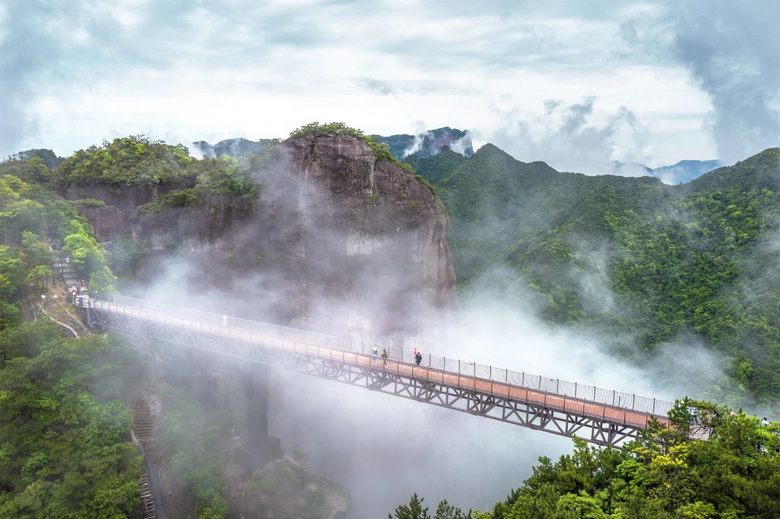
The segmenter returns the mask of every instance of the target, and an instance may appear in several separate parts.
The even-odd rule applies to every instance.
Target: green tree
[[[99,297],[107,298],[118,292],[116,287],[118,280],[107,266],[104,265],[92,273],[89,280],[89,289]]]
[[[393,514],[388,515],[388,519],[430,519],[427,507],[423,508],[422,504],[425,498],[419,498],[415,492],[410,499],[409,505],[401,505],[396,508],[394,516]]]
[[[438,505],[434,519],[472,519],[472,515],[471,511],[465,513],[460,509],[451,505],[446,500],[442,500]]]
[[[64,237],[63,255],[70,257],[71,261],[71,267],[81,276],[85,276],[102,268],[105,264],[105,253],[98,243],[78,220],[71,220],[71,226],[74,232]]]
[[[780,422],[763,427],[757,417],[741,413],[730,413],[725,408],[704,402],[685,399],[677,402],[670,415],[671,425],[656,423],[622,450],[591,447],[576,439],[573,455],[563,455],[557,463],[542,457],[530,477],[504,501],[496,504],[491,513],[474,515],[479,519],[651,517],[779,517],[780,511],[780,449]],[[704,440],[692,440],[687,437],[696,427],[711,427],[713,434]]]
[[[131,517],[138,505],[140,457],[129,438],[131,418],[129,410],[121,399],[128,386],[136,381],[138,362],[129,349],[116,347],[104,338],[76,339],[60,339],[52,324],[32,323],[4,330],[0,334],[0,348],[4,356],[0,369],[0,517]]]
[[[28,267],[45,265],[49,265],[53,262],[54,256],[47,242],[34,233],[27,231],[22,231],[22,250],[23,256]]]

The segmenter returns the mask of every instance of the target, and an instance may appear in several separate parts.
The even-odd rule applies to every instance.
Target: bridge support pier
[[[235,461],[247,470],[252,472],[261,468],[268,462],[282,456],[281,444],[279,439],[268,435],[268,402],[270,375],[270,369],[267,365],[243,363],[240,370],[246,403],[247,422],[247,439],[235,452]]]

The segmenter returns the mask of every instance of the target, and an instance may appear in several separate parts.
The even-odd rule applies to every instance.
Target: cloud
[[[780,52],[780,34],[776,29],[780,21],[780,3],[768,1],[751,2],[749,8],[743,3],[691,1],[687,2],[668,2],[642,12],[633,13],[622,21],[620,32],[629,56],[642,55],[659,65],[683,67],[697,86],[708,96],[711,104],[709,115],[702,123],[702,129],[711,133],[717,147],[719,159],[728,164],[741,160],[766,148],[780,144]]]
[[[406,503],[414,491],[433,509],[442,498],[459,507],[488,510],[531,474],[539,456],[555,458],[572,450],[571,440],[545,433],[345,385],[277,371],[271,392],[270,434],[282,437],[285,449],[301,448],[310,456],[311,468],[350,488],[353,501],[353,516],[372,517],[390,513],[397,505]],[[471,287],[474,291],[464,305],[461,325],[437,336],[421,335],[407,345],[407,349],[417,346],[425,353],[548,377],[670,401],[687,395],[701,397],[700,388],[685,383],[690,380],[716,380],[721,374],[717,357],[700,346],[665,345],[654,358],[646,359],[640,367],[617,359],[606,346],[614,337],[596,336],[546,325],[535,316],[537,309],[529,302],[525,293],[513,304],[497,299],[493,289],[479,281]],[[590,284],[594,297],[609,298],[608,289]]]
[[[382,81],[370,78],[365,78],[362,82],[365,87],[372,91],[377,92],[384,96],[389,96],[398,97],[396,93],[389,83]]]
[[[688,68],[695,79],[711,97],[713,108],[710,124],[718,147],[720,159],[729,164],[769,147],[780,145],[780,41],[780,33],[777,29],[780,18],[780,5],[776,2],[758,2],[748,6],[731,2],[706,3],[691,2],[680,5],[674,21],[675,37],[673,48],[677,59]]]
[[[640,4],[616,7],[609,2],[547,4],[499,2],[487,6],[441,2],[252,2],[112,0],[13,1],[6,4],[0,23],[0,92],[4,100],[0,115],[0,153],[15,153],[22,144],[56,148],[62,155],[115,136],[116,131],[185,135],[193,139],[275,137],[311,120],[342,120],[374,134],[411,133],[415,121],[425,121],[428,128],[446,126],[467,128],[484,141],[497,134],[527,136],[490,111],[505,96],[515,96],[515,108],[528,124],[535,158],[555,162],[569,150],[585,162],[581,168],[570,159],[559,166],[571,170],[600,170],[606,158],[628,161],[652,160],[656,166],[686,158],[711,158],[713,145],[702,130],[703,115],[711,109],[710,127],[723,154],[737,156],[777,140],[777,35],[770,29],[778,9],[769,3],[734,16],[734,27],[722,22],[740,7],[727,4]],[[572,124],[585,123],[566,134],[567,126],[560,126],[566,145],[537,136],[537,111],[546,98],[560,100],[568,109]],[[606,144],[606,150],[589,152],[582,147],[591,142]],[[589,113],[578,113],[591,97],[599,100]],[[154,110],[124,109],[128,105],[154,105]]]
[[[2,6],[0,41],[0,110],[0,156],[4,156],[18,150],[24,136],[36,130],[35,122],[28,117],[28,105],[34,97],[34,73],[41,68],[47,59],[59,51],[55,42],[47,38],[35,16],[26,16],[30,10],[39,15],[43,10],[39,3],[32,2],[22,7],[22,2],[12,2]]]
[[[623,106],[611,114],[595,111],[596,100],[593,96],[576,103],[568,104],[559,100],[546,100],[544,113],[540,116],[516,110],[505,114],[505,124],[493,138],[494,142],[520,160],[529,161],[543,160],[558,170],[597,174],[612,173],[614,169],[613,161],[642,162],[648,158],[645,152],[646,128],[632,111]]]
[[[124,39],[125,32],[122,20],[129,20],[119,8],[124,2],[118,2],[112,7],[93,1],[72,2],[64,0],[52,1],[31,1],[13,0],[6,3],[0,22],[0,97],[3,101],[0,105],[0,155],[16,151],[36,134],[42,122],[36,117],[35,108],[43,98],[57,99],[67,105],[65,97],[72,88],[82,89],[116,75],[129,63],[139,62],[140,57],[134,46]]]

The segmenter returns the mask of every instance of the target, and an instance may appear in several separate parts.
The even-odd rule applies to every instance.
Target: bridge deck
[[[191,311],[195,318],[183,317],[161,311],[102,301],[91,301],[90,305],[98,322],[104,325],[245,359],[278,365],[310,374],[422,401],[565,436],[576,436],[589,429],[591,434],[583,437],[590,442],[605,445],[617,445],[636,437],[637,430],[645,428],[654,419],[668,425],[668,419],[661,413],[671,407],[671,403],[612,391],[612,400],[621,403],[617,405],[596,401],[598,387],[583,386],[593,391],[594,399],[580,398],[509,382],[509,371],[490,367],[488,377],[477,376],[477,364],[457,362],[457,372],[390,358],[384,363],[369,352],[344,349],[350,339],[317,334],[306,331],[248,322],[264,331],[248,329],[245,320],[240,327],[228,325],[228,317]],[[635,408],[638,397],[649,408],[651,403],[653,412]],[[505,381],[495,380],[494,371],[505,376]],[[446,359],[441,365],[453,364],[452,359]]]

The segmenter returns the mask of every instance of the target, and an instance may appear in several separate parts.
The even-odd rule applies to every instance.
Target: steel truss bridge
[[[472,363],[426,354],[418,365],[411,351],[387,347],[388,357],[384,360],[362,343],[355,345],[350,338],[327,335],[130,298],[116,296],[114,302],[82,300],[90,323],[236,358],[283,368],[422,402],[567,437],[579,437],[597,445],[618,446],[634,438],[654,420],[669,425],[665,414],[674,406],[671,402]]]

